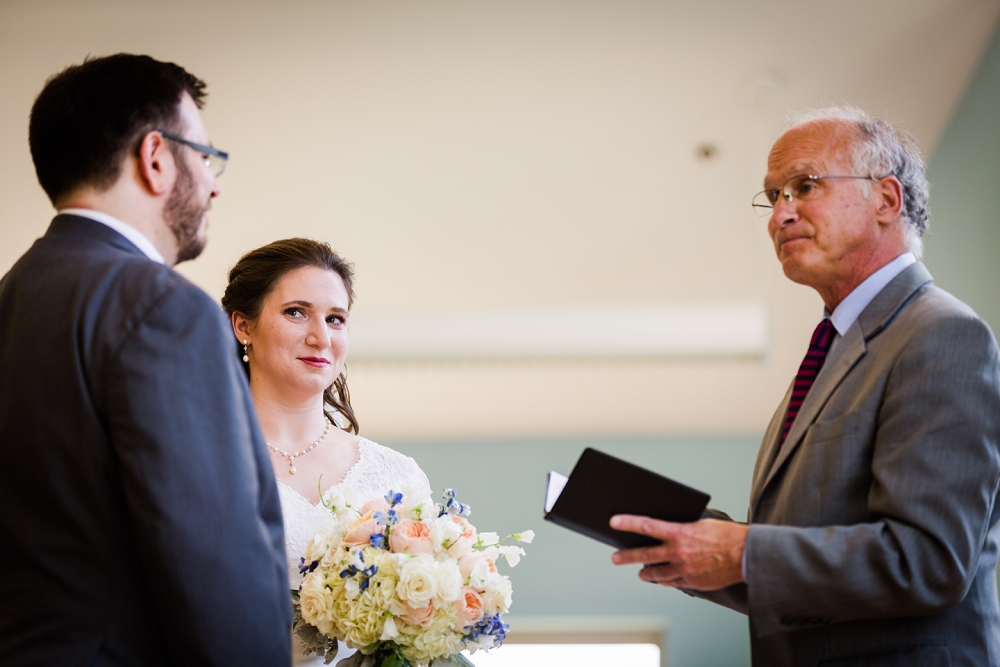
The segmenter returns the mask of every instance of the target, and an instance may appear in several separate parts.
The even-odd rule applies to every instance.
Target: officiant
[[[708,518],[686,525],[624,515],[612,517],[612,527],[651,536],[662,545],[616,552],[615,565],[642,563],[639,577],[716,602],[748,615],[754,665],[859,664],[870,665],[996,665],[1000,659],[1000,614],[996,575],[1000,534],[997,498],[1000,481],[1000,366],[994,333],[969,307],[938,287],[919,258],[929,216],[924,162],[910,133],[854,108],[834,108],[806,115],[777,141],[770,152],[763,190],[752,203],[763,216],[786,277],[817,290],[826,306],[795,379],[767,427],[754,470],[747,524]]]

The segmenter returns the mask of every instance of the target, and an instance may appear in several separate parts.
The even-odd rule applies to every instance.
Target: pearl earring
[[[249,361],[248,350],[248,340],[244,338],[243,342],[243,346],[244,354],[242,358],[243,362],[245,362],[245,363]]]

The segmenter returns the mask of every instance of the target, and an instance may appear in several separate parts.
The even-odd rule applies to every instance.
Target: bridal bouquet
[[[479,533],[467,519],[471,508],[456,501],[454,489],[445,490],[443,503],[434,504],[430,498],[412,498],[394,491],[356,510],[334,498],[326,504],[338,521],[335,531],[315,536],[307,548],[300,569],[304,577],[296,598],[297,633],[311,651],[325,657],[328,664],[336,657],[338,639],[359,652],[339,662],[337,667],[445,667],[473,665],[460,651],[492,648],[502,644],[508,627],[500,618],[510,608],[512,589],[509,578],[497,572],[496,562],[501,555],[513,567],[525,552],[517,545],[503,545],[496,533]],[[531,543],[533,531],[508,536],[519,542]]]

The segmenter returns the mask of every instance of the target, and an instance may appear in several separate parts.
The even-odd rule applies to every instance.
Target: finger
[[[669,547],[665,545],[648,547],[624,550],[617,552],[611,557],[614,564],[618,565],[637,564],[656,564],[669,561],[673,552]]]
[[[611,527],[617,530],[645,535],[661,540],[665,540],[673,536],[678,528],[678,524],[659,520],[648,517],[623,514],[612,516],[609,523]]]
[[[639,575],[640,579],[647,582],[668,586],[680,586],[683,582],[683,576],[677,566],[670,563],[665,563],[656,565],[648,565],[640,570]]]

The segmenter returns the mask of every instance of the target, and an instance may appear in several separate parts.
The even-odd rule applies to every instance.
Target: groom
[[[0,281],[0,665],[288,665],[291,618],[280,511],[274,478],[226,320],[213,300],[169,267],[198,256],[204,246],[208,213],[227,154],[212,148],[200,112],[206,85],[177,65],[123,53],[70,67],[47,82],[31,111],[29,142],[39,182],[58,212],[47,231]]]

